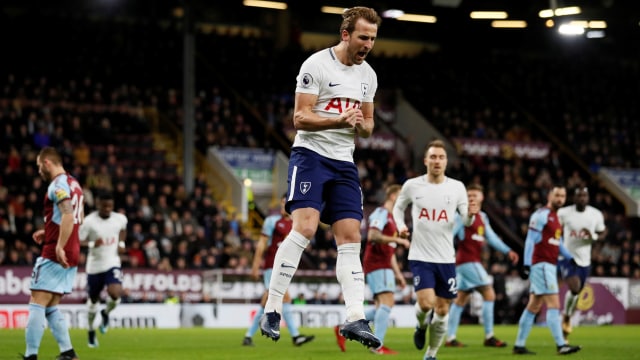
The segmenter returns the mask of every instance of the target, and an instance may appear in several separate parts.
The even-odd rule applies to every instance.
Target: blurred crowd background
[[[30,235],[43,225],[42,206],[47,184],[38,176],[35,156],[42,146],[54,146],[62,152],[65,168],[83,184],[87,213],[95,209],[94,197],[101,191],[113,192],[117,211],[127,214],[129,223],[124,268],[152,268],[165,271],[180,269],[233,269],[248,274],[259,229],[242,222],[237,215],[216,200],[216,191],[207,180],[207,172],[197,172],[193,192],[187,192],[181,176],[182,159],[166,151],[158,142],[158,123],[172,124],[179,132],[183,123],[181,79],[182,34],[179,19],[157,21],[76,16],[63,10],[54,14],[33,11],[17,15],[5,11],[0,18],[3,54],[0,69],[0,265],[32,265],[40,250]],[[499,48],[456,48],[452,46],[407,57],[375,50],[368,58],[379,78],[377,131],[409,144],[417,137],[403,137],[394,129],[397,94],[401,93],[451,144],[456,137],[550,143],[550,156],[538,160],[507,156],[469,156],[461,152],[449,164],[448,175],[467,183],[478,182],[485,186],[485,206],[499,235],[516,251],[521,251],[530,214],[546,202],[546,186],[560,181],[569,188],[588,185],[592,204],[604,212],[608,237],[593,246],[592,276],[640,278],[640,235],[638,218],[627,218],[623,204],[604,188],[596,175],[599,168],[640,169],[640,128],[638,106],[640,59],[635,52],[623,51]],[[295,80],[300,62],[315,49],[306,49],[294,35],[285,47],[277,47],[268,35],[215,28],[196,32],[197,68],[195,100],[196,152],[203,155],[210,146],[281,150],[287,154],[294,132],[291,121]],[[403,181],[422,172],[422,153],[357,148],[355,157],[360,173],[367,214],[383,201],[384,186]],[[333,270],[337,254],[331,230],[322,227],[301,260],[301,269]],[[484,259],[494,279],[517,274],[517,270],[502,254],[488,250]],[[408,273],[405,249],[397,248],[401,268]]]

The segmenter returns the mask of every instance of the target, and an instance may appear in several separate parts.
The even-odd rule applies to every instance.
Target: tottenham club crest
[[[311,182],[301,182],[300,185],[300,190],[302,194],[306,194],[310,189],[311,187]]]
[[[361,88],[363,97],[364,97],[368,94],[367,93],[369,87],[369,84],[365,83],[361,83]]]

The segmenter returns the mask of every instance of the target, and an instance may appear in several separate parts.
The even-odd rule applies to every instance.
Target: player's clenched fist
[[[360,109],[349,108],[344,112],[340,115],[339,122],[344,128],[353,128],[360,124],[364,123],[364,117]]]
[[[35,243],[39,245],[44,241],[45,233],[44,229],[40,229],[33,233],[32,237]]]

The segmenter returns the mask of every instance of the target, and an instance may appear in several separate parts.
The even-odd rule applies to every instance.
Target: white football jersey
[[[560,221],[563,226],[563,232],[564,244],[567,249],[574,257],[576,263],[581,266],[589,266],[591,263],[591,248],[593,240],[582,230],[587,229],[596,240],[597,238],[597,233],[605,231],[604,218],[601,211],[591,206],[587,205],[584,211],[578,212],[574,204],[559,209],[557,213]]]
[[[312,111],[323,117],[335,117],[349,108],[360,108],[362,103],[372,103],[378,86],[376,73],[366,61],[359,65],[348,66],[341,63],[331,47],[312,54],[302,65],[297,80],[296,93],[304,93],[317,95],[318,99]],[[338,160],[353,162],[353,153],[355,149],[355,137],[356,133],[354,129],[347,128],[316,131],[297,130],[293,146],[305,147],[325,157]]]
[[[425,174],[408,180],[403,185],[394,207],[393,214],[398,230],[407,226],[404,220],[406,206],[411,203],[411,214],[413,226],[411,234],[411,243],[407,259],[436,263],[455,263],[455,252],[453,240],[453,229],[455,222],[455,212],[459,213],[462,219],[469,219],[468,213],[468,199],[466,189],[462,182],[448,177],[440,184],[429,183]],[[469,225],[469,221],[464,225]]]
[[[126,216],[120,213],[112,212],[108,219],[104,219],[99,216],[97,210],[86,216],[79,230],[79,236],[81,241],[88,241],[89,248],[86,266],[86,273],[93,274],[104,272],[114,267],[121,267],[121,262],[120,257],[118,252],[120,231],[126,230],[128,221]],[[98,247],[94,247],[95,243],[98,239],[102,239],[103,244]]]

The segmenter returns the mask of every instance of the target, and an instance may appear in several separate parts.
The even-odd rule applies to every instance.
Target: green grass
[[[357,342],[347,342],[347,352],[341,353],[336,345],[333,330],[329,328],[300,329],[303,334],[316,334],[316,340],[301,347],[294,347],[287,332],[283,330],[283,337],[276,343],[257,334],[254,338],[255,347],[249,348],[240,346],[245,329],[112,329],[105,335],[99,335],[100,348],[91,349],[86,346],[86,331],[74,329],[70,335],[81,360],[176,359],[220,359],[301,360],[310,359],[359,360],[377,356],[370,353]],[[584,350],[571,356],[571,359],[613,359],[617,360],[640,359],[640,325],[626,326],[582,327],[575,328],[571,338],[571,343],[582,345]],[[509,343],[509,347],[500,349],[482,347],[483,328],[476,325],[465,325],[460,327],[458,339],[467,344],[466,348],[441,348],[437,359],[471,359],[475,360],[512,358],[511,349],[517,330],[517,326],[497,326],[495,330],[497,337]],[[412,340],[412,329],[392,329],[388,331],[385,345],[400,353],[389,357],[393,359],[422,359],[424,351],[415,350]],[[545,359],[555,357],[555,346],[547,327],[535,327],[528,338],[527,347],[537,352],[537,356],[525,356],[529,358]],[[14,359],[24,351],[24,330],[0,330],[0,359]],[[58,350],[51,333],[46,331],[40,351],[39,359],[54,359]]]

